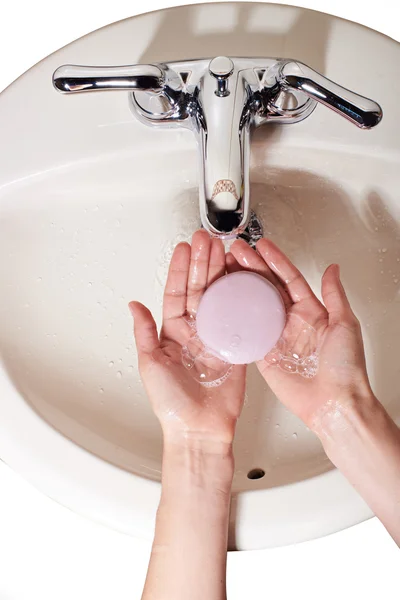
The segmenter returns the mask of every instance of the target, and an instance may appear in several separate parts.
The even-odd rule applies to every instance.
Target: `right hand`
[[[257,244],[257,253],[241,240],[235,240],[226,259],[228,271],[243,270],[254,271],[271,281],[278,289],[286,306],[287,314],[299,317],[315,329],[317,345],[319,349],[319,365],[317,373],[313,378],[307,379],[297,374],[286,372],[270,362],[268,358],[262,360],[257,363],[258,369],[269,386],[283,404],[305,422],[308,427],[318,433],[318,424],[326,415],[333,414],[338,408],[346,410],[349,403],[373,396],[368,378],[360,323],[352,311],[340,278],[338,265],[329,265],[322,278],[322,296],[324,304],[320,302],[301,273],[277,246],[267,239],[262,239]]]
[[[140,373],[151,404],[164,432],[164,439],[179,445],[195,444],[213,450],[230,450],[237,421],[244,401],[246,368],[242,365],[236,365],[232,368],[230,376],[217,387],[207,387],[203,385],[195,368],[186,369],[182,359],[182,348],[188,344],[194,332],[189,323],[189,317],[194,317],[201,298],[208,286],[225,274],[225,251],[221,240],[211,238],[205,230],[194,232],[191,246],[183,242],[176,247],[171,260],[163,301],[163,324],[159,335],[153,316],[147,308],[136,301],[129,304],[134,320],[134,333],[138,353]],[[204,360],[200,358],[198,362],[200,369],[209,371],[218,379],[225,371],[226,364],[217,358]]]

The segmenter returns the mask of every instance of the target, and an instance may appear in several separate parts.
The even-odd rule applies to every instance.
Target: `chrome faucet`
[[[376,102],[343,88],[300,62],[285,59],[231,58],[221,56],[217,58],[155,64],[114,67],[93,67],[66,65],[57,69],[53,76],[53,84],[58,91],[65,93],[79,93],[92,91],[119,90],[128,92],[131,109],[142,122],[149,125],[186,127],[194,132],[199,145],[200,167],[200,180],[199,199],[202,224],[212,235],[227,238],[242,234],[248,225],[250,216],[249,176],[250,130],[267,122],[292,123],[303,120],[312,113],[318,102],[330,108],[362,129],[369,129],[377,125],[382,117],[381,107]]]

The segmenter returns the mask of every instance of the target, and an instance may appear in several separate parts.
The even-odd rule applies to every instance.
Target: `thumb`
[[[326,269],[322,279],[322,298],[329,315],[329,324],[344,323],[354,324],[356,318],[353,312],[345,291],[340,279],[340,272],[339,265],[333,264]]]
[[[159,341],[156,324],[150,311],[142,304],[138,302],[129,302],[129,308],[134,320],[134,336],[139,356],[145,354],[149,354],[159,347]]]

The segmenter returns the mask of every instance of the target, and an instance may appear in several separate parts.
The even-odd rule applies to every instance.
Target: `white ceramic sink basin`
[[[189,238],[200,222],[197,203],[197,149],[190,131],[149,129],[132,118],[126,92],[65,97],[55,93],[50,79],[55,68],[64,63],[111,65],[222,55],[279,56],[298,59],[342,84],[379,101],[385,114],[381,125],[369,132],[362,132],[322,107],[300,124],[259,129],[252,142],[251,203],[264,224],[265,232],[287,252],[318,291],[321,274],[329,262],[340,262],[344,280],[355,309],[362,322],[373,389],[394,418],[400,417],[400,402],[397,387],[400,345],[400,128],[397,107],[400,85],[393,73],[400,61],[399,44],[360,26],[319,13],[278,5],[224,4],[183,7],[149,14],[114,24],[78,40],[36,65],[0,95],[0,167],[1,262],[0,351],[4,368],[0,378],[0,457],[50,496],[74,510],[127,533],[151,538],[160,489],[161,434],[139,381],[127,302],[132,299],[142,300],[160,316],[160,300],[169,257],[176,241]],[[332,467],[315,436],[280,405],[251,366],[249,373],[246,405],[238,427],[230,548],[249,549],[292,543],[336,531],[370,517],[370,511],[344,478]],[[251,469],[264,469],[265,476],[256,480],[247,478]]]

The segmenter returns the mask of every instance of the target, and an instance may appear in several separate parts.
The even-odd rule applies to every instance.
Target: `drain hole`
[[[248,478],[252,480],[260,479],[265,476],[265,472],[263,469],[259,468],[255,468],[255,469],[250,470],[247,475]]]

